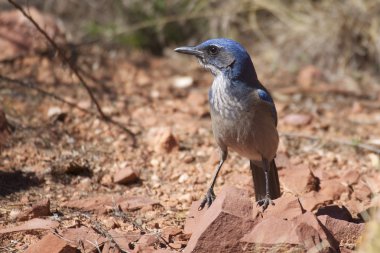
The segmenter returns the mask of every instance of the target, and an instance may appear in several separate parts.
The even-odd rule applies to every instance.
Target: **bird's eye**
[[[215,46],[211,46],[208,48],[208,52],[212,55],[216,55],[218,53],[219,49],[219,48]]]

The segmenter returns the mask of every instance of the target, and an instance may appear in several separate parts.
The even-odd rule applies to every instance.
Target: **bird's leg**
[[[267,159],[263,158],[262,159],[265,176],[266,195],[265,197],[257,202],[257,204],[263,208],[263,210],[264,212],[269,205],[269,204],[274,205],[274,203],[271,198],[270,196],[269,183],[269,179],[270,165]]]
[[[216,179],[221,168],[223,164],[227,157],[228,152],[223,150],[220,150],[220,159],[219,163],[216,168],[213,176],[212,181],[208,190],[198,209],[199,211],[203,209],[205,207],[206,203],[209,208],[215,199],[216,198],[215,194],[213,190]]]

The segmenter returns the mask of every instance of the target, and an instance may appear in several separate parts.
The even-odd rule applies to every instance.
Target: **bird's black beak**
[[[199,50],[195,47],[181,47],[177,48],[173,51],[180,53],[192,55],[202,58],[203,58],[203,52]]]

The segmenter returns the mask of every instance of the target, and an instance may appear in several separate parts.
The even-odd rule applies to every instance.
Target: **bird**
[[[174,49],[175,52],[195,56],[201,65],[212,73],[214,79],[208,93],[211,119],[213,133],[220,155],[219,163],[216,168],[210,185],[198,209],[202,210],[206,204],[209,208],[215,199],[214,186],[218,175],[228,155],[229,150],[235,151],[241,156],[249,159],[254,186],[256,203],[265,211],[270,204],[274,205],[273,200],[281,196],[278,173],[274,158],[275,158],[279,142],[279,137],[277,129],[277,111],[272,97],[268,90],[259,81],[251,58],[246,49],[239,42],[226,38],[215,38],[206,41],[196,46],[185,46]]]

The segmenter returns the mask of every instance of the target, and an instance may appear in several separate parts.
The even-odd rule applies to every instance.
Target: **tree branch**
[[[81,111],[94,116],[104,121],[112,124],[117,126],[132,136],[133,144],[134,145],[136,144],[135,139],[135,135],[128,129],[120,123],[115,121],[111,118],[107,117],[107,118],[102,117],[102,116],[91,111],[81,107],[76,104],[64,99],[57,95],[53,93],[47,91],[38,87],[32,83],[27,83],[20,80],[14,79],[4,76],[0,74],[0,81],[5,81],[9,83],[15,84],[22,87],[32,89],[46,96],[51,97],[56,100],[68,105]]]
[[[96,99],[89,86],[82,76],[79,72],[74,63],[68,59],[64,52],[55,42],[39,25],[23,8],[23,7],[18,4],[12,0],[7,0],[11,4],[23,14],[35,27],[45,38],[56,51],[57,51],[58,55],[65,64],[69,66],[70,69],[78,79],[83,87],[85,88],[91,100],[95,105],[98,112],[100,116],[104,121],[112,123],[120,127],[132,137],[134,146],[136,143],[135,135],[130,130],[125,127],[120,123],[115,121],[104,113],[100,105]]]

